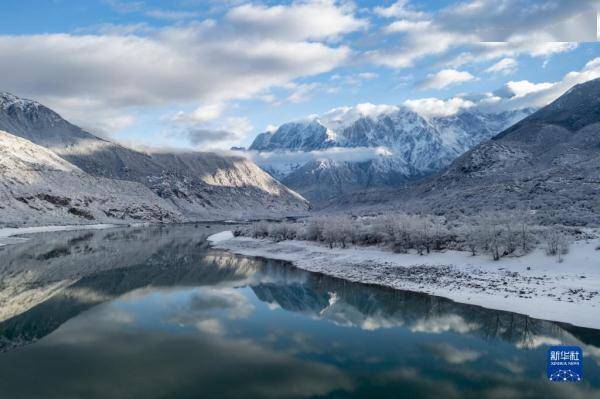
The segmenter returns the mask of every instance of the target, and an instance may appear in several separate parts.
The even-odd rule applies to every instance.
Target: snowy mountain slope
[[[187,216],[193,219],[229,218],[251,218],[284,215],[299,215],[307,212],[308,204],[305,199],[274,179],[255,164],[243,157],[223,156],[212,153],[188,152],[190,153],[156,153],[150,154],[152,160],[157,162],[166,169],[159,177],[149,181],[148,186],[162,197],[167,198]]]
[[[175,222],[183,219],[180,213],[171,205],[156,195],[146,187],[138,183],[115,180],[91,176],[58,156],[49,150],[16,136],[0,131],[0,223],[13,225],[79,223],[144,220],[162,222]]]
[[[409,176],[415,178],[421,175],[416,170],[400,158],[388,157],[381,157],[369,160],[357,162],[344,162],[328,159],[316,160],[307,163],[283,178],[282,182],[287,186],[293,187],[313,202],[319,204],[338,197],[369,187],[375,187],[398,186],[409,181]]]
[[[347,199],[348,203],[381,207],[383,197],[387,199],[387,204],[393,207],[423,207],[445,213],[468,214],[484,210],[527,209],[546,222],[585,225],[589,223],[600,225],[600,142],[600,79],[595,79],[575,86],[556,100],[488,141],[481,143],[454,161],[447,169],[427,180],[404,190],[364,193]]]
[[[69,123],[52,110],[34,101],[24,100],[8,93],[0,93],[0,128],[47,148],[90,175],[142,183],[168,202],[176,206],[186,217],[207,219],[258,216],[270,216],[305,213],[309,204],[299,195],[283,186],[250,162],[239,158],[206,153],[188,154],[149,154],[136,151],[97,137]]]
[[[286,123],[275,131],[259,134],[249,149],[260,153],[255,159],[261,167],[290,187],[318,205],[320,201],[360,189],[398,186],[442,169],[463,153],[482,141],[486,140],[531,113],[530,109],[494,113],[466,110],[448,117],[426,117],[403,106],[380,106],[369,104],[362,104],[357,106],[335,109],[323,115],[296,122]],[[339,161],[331,151],[338,148],[385,148],[388,153],[385,158],[374,152],[370,159],[364,159]],[[274,152],[289,152],[298,154],[298,160],[306,153],[317,154],[313,159],[300,163],[291,155],[289,163],[271,162],[275,157],[264,156]]]

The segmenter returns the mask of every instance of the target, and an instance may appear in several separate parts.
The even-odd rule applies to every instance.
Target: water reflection
[[[208,249],[204,238],[216,229],[202,225],[52,234],[0,251],[0,299],[3,305],[0,338],[0,397],[20,398],[109,397],[344,397],[540,397],[600,397],[600,351],[598,343],[600,332],[457,303],[442,298],[351,283],[300,271],[278,261],[256,260]],[[560,343],[581,345],[584,349],[586,381],[576,385],[553,385],[543,379],[546,346]]]

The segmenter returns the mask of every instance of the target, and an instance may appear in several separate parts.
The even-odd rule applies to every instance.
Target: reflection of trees
[[[474,334],[487,339],[499,339],[527,347],[535,344],[535,337],[544,336],[559,337],[567,331],[562,324],[535,319],[524,315],[453,302],[447,299],[429,295],[374,286],[356,284],[316,274],[306,273],[304,281],[285,284],[277,283],[261,283],[251,286],[258,298],[267,302],[276,303],[284,309],[297,312],[302,312],[348,322],[359,327],[365,319],[380,320],[382,326],[412,326],[419,322],[441,320],[449,316],[457,316],[454,320],[462,320],[465,326],[464,330],[454,325],[453,331]],[[600,338],[600,331],[581,328],[568,328],[569,332],[577,336],[585,335]],[[336,300],[334,306],[329,302],[334,293]],[[279,270],[290,267],[278,266]],[[344,312],[353,316],[344,317]]]
[[[403,325],[416,331],[453,331],[463,334],[473,334],[488,339],[499,339],[525,346],[534,344],[535,337],[541,335],[558,337],[566,331],[589,342],[598,342],[600,333],[596,330],[584,329],[530,318],[522,315],[458,303],[430,295],[359,284],[299,270],[283,262],[235,256],[226,252],[209,250],[205,240],[209,232],[190,226],[174,226],[87,232],[58,233],[50,239],[27,244],[4,252],[0,275],[4,284],[10,284],[15,276],[29,276],[28,271],[34,270],[33,279],[24,280],[23,287],[42,286],[58,279],[78,279],[75,283],[39,304],[32,303],[28,310],[0,323],[0,350],[34,341],[50,333],[66,321],[93,306],[139,288],[145,287],[249,285],[261,301],[278,304],[283,309],[329,319],[340,324],[373,328]]]

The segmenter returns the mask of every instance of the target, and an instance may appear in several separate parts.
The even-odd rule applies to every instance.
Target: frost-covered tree
[[[548,228],[544,231],[543,236],[545,241],[546,247],[546,251],[547,255],[552,256],[557,256],[558,261],[562,262],[563,258],[562,257],[569,252],[570,242],[568,236],[561,231],[560,228],[555,226],[555,227]]]

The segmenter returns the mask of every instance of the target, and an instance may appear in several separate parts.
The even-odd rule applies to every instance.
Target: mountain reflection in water
[[[443,298],[352,283],[298,270],[283,262],[241,257],[208,248],[205,238],[223,227],[202,225],[170,226],[35,235],[28,243],[0,248],[0,375],[0,398],[53,398],[272,397],[352,397],[469,398],[600,397],[600,331],[534,319],[521,315],[456,303]],[[585,380],[577,384],[552,384],[544,378],[547,345],[572,344],[583,347]]]

